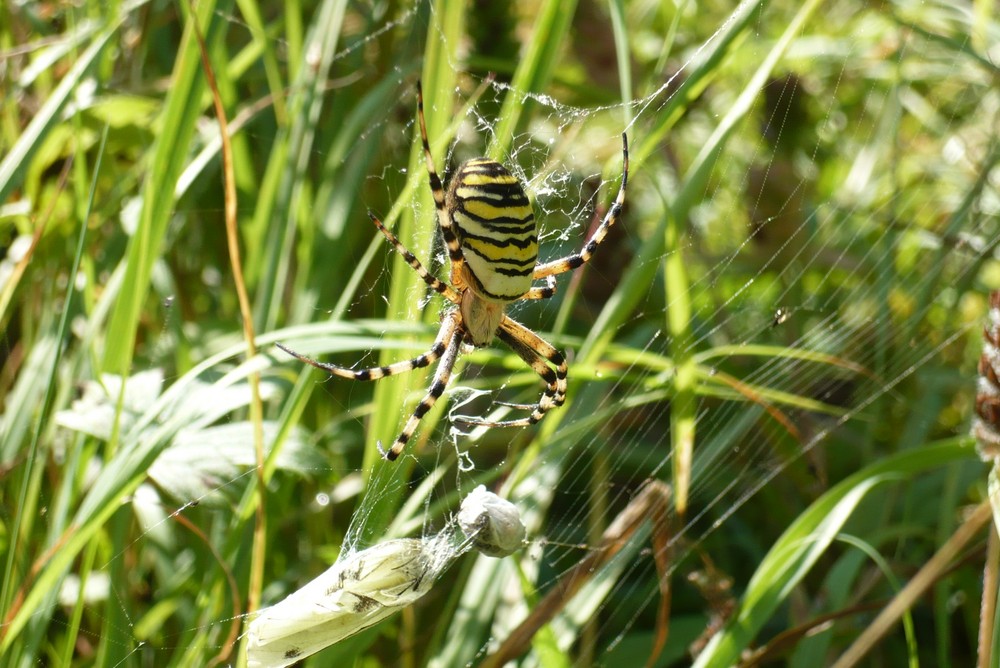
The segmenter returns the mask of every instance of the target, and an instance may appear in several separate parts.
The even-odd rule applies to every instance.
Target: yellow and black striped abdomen
[[[528,198],[520,182],[501,164],[485,157],[464,162],[452,179],[446,201],[448,211],[455,225],[470,276],[470,288],[483,298],[497,302],[509,302],[518,299],[531,287],[533,271],[537,261],[538,248],[537,227]]]

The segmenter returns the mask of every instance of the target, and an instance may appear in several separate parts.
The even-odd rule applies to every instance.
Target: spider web
[[[877,193],[871,185],[887,156],[870,155],[881,125],[874,121],[851,132],[850,168],[835,175],[818,174],[823,153],[849,130],[836,96],[849,66],[828,61],[829,71],[802,81],[795,73],[804,60],[792,52],[783,78],[777,68],[733,133],[680,238],[654,261],[675,253],[698,256],[698,270],[689,274],[690,340],[678,351],[666,329],[671,296],[658,277],[635,300],[634,312],[615,326],[613,341],[622,342],[624,360],[638,353],[663,359],[717,349],[710,368],[735,379],[696,401],[698,445],[694,454],[690,511],[673,540],[675,563],[684,562],[738,516],[742,507],[804,457],[808,484],[825,485],[831,464],[813,449],[872,441],[885,412],[904,410],[907,401],[901,388],[977,327],[975,320],[944,327],[931,338],[886,357],[882,343],[896,335],[892,293],[932,294],[942,275],[935,269],[898,285],[900,257],[916,244],[934,264],[960,283],[979,267],[975,251],[942,237],[940,224],[929,231],[904,195]],[[668,400],[650,389],[670,386],[672,373],[635,360],[587,368],[588,381],[579,380],[571,361],[572,402],[557,418],[561,425],[537,455],[537,469],[507,491],[530,511],[550,512],[521,566],[537,574],[537,592],[547,591],[585,554],[592,509],[577,500],[592,500],[595,459],[603,466],[604,504],[619,509],[633,495],[643,476],[669,478]],[[477,154],[493,140],[494,121],[480,109],[496,108],[511,94],[535,111],[527,130],[514,135],[503,161],[526,183],[541,225],[542,261],[577,250],[614,194],[620,163],[615,156],[614,118],[631,118],[624,129],[639,143],[656,113],[671,103],[674,89],[725,30],[725,24],[689,52],[664,85],[629,104],[583,108],[493,82],[466,119],[444,160],[451,166]],[[614,288],[624,254],[636,255],[682,185],[690,154],[652,175],[635,167],[627,212],[582,278]],[[653,606],[658,593],[641,583],[651,561],[631,551],[619,560],[604,596],[594,595],[598,635],[621,639]],[[523,437],[455,428],[430,442],[443,453],[459,450],[459,471],[453,482],[446,477],[428,499],[479,480],[489,458],[478,455],[476,439],[523,441]],[[667,146],[710,140],[737,101],[723,93],[691,112]],[[450,390],[451,416],[477,412],[465,402],[503,397],[512,389],[493,373],[486,385],[465,386],[480,375],[468,368]],[[513,305],[511,315],[531,326],[560,320],[557,303]],[[346,546],[364,545],[367,508],[377,506],[379,483],[356,512]],[[602,303],[576,295],[576,323],[600,322]],[[959,234],[990,250],[995,231],[969,220]],[[446,262],[434,227],[425,225],[417,247],[436,249],[436,265]],[[966,150],[949,154],[949,168],[961,172],[973,165]],[[764,39],[746,52],[751,63],[763,59],[774,44]],[[868,45],[860,35],[843,61],[864,60]],[[955,309],[946,294],[919,308]],[[516,401],[530,401],[537,388],[530,381],[526,391],[515,391]],[[821,178],[831,179],[825,201],[813,192]],[[904,43],[894,61],[903,64],[916,54]],[[796,397],[789,406],[757,395]],[[963,66],[939,53],[944,69]],[[594,416],[609,416],[610,424],[596,429]],[[433,220],[432,210],[418,210],[416,220]],[[801,356],[778,354],[774,346],[806,353]],[[789,136],[813,130],[813,139]],[[938,179],[940,175],[918,174],[915,179]],[[892,239],[876,241],[889,227]],[[609,641],[603,651],[613,651],[618,640]],[[772,353],[743,352],[758,346]],[[583,328],[577,340],[595,335]],[[561,277],[560,286],[580,280]],[[487,405],[506,415],[503,405]],[[422,286],[411,297],[421,300]]]
[[[378,464],[365,482],[356,452],[396,436],[366,429],[372,412],[387,411],[404,421],[429,380],[418,371],[405,405],[372,405],[372,387],[308,376],[326,424],[297,427],[286,446],[280,495],[290,493],[298,474],[310,491],[296,519],[311,536],[333,513],[341,543],[325,542],[310,563],[295,563],[290,549],[263,593],[272,603],[315,574],[316,567],[403,535],[433,540],[464,495],[483,482],[519,505],[530,542],[520,555],[500,561],[470,557],[457,605],[466,613],[479,595],[514,599],[495,606],[492,633],[470,652],[445,646],[429,663],[456,666],[493,650],[525,614],[525,593],[539,599],[596,548],[602,530],[650,478],[677,484],[677,416],[689,416],[694,437],[684,515],[673,512],[670,576],[704,570],[745,583],[754,570],[726,552],[760,558],[777,536],[755,537],[755,515],[787,504],[787,522],[878,450],[903,451],[967,430],[980,325],[986,302],[971,291],[996,282],[997,211],[996,124],[999,99],[977,45],[966,36],[970,15],[942,4],[920,12],[905,3],[865,13],[845,2],[794,31],[795,8],[775,7],[747,20],[751,2],[723,15],[704,33],[680,34],[655,75],[635,83],[635,99],[597,102],[584,94],[586,71],[531,93],[468,64],[432,6],[419,2],[390,17],[363,13],[333,58],[331,87],[359,85],[351,66],[385,34],[439,35],[457,81],[454,100],[426,100],[429,109],[468,107],[437,168],[445,182],[454,166],[501,141],[504,163],[525,183],[540,225],[540,262],[578,251],[611,203],[621,178],[620,132],[627,132],[633,150],[626,209],[586,267],[559,277],[559,294],[552,300],[511,305],[509,314],[568,353],[570,401],[529,431],[466,427],[459,415],[518,416],[505,402],[534,403],[541,390],[536,377],[499,344],[464,355],[436,416],[417,430],[424,442],[414,462]],[[429,346],[443,301],[414,280],[405,295],[423,314],[406,323],[385,314],[399,260],[377,237],[343,274],[343,291],[312,286],[289,310],[289,323],[333,321],[312,348],[291,347],[361,367],[380,365],[385,347],[403,359]],[[423,172],[413,176],[406,164],[415,133],[412,69],[398,68],[389,79],[398,95],[394,111],[372,117],[340,159],[351,165],[375,144],[379,168],[363,175],[357,202],[332,189],[318,194],[314,225],[326,243],[339,243],[365,224],[363,209],[392,205],[415,177],[420,191],[405,203],[417,224],[407,245],[440,277],[448,271]],[[168,450],[134,500],[140,536],[99,564],[103,573],[137,542],[156,543],[170,517],[218,496],[233,504],[251,475],[247,431],[227,417],[241,402],[214,397],[212,406]],[[648,643],[659,594],[647,527],[579,593],[553,623],[555,642],[578,637],[589,621],[596,663],[612,665],[632,643]],[[164,415],[218,389],[211,369],[186,397],[177,397],[152,363],[135,382],[133,416]],[[229,448],[215,470],[199,464],[203,479],[184,488],[184,465],[206,438]],[[108,418],[91,405],[62,413],[62,426],[103,438]],[[651,63],[655,30],[641,28],[644,4],[627,7],[637,49]],[[513,97],[526,116],[509,140],[496,135],[498,110]],[[178,314],[167,305],[156,349],[169,350]],[[280,405],[292,387],[272,376],[263,386],[265,398]],[[109,582],[93,599],[116,598],[131,629],[125,589]],[[606,21],[602,8],[587,6],[575,20],[580,31]],[[132,652],[176,662],[179,648],[136,645]],[[233,35],[253,35],[241,17],[221,13]],[[307,159],[322,166],[334,152],[311,146]],[[613,55],[611,27],[591,49]],[[379,340],[378,345],[337,348],[329,340]],[[750,25],[729,48],[720,47],[740,20]],[[417,624],[434,624],[435,612],[417,606]],[[696,7],[680,4],[685,28]],[[268,424],[266,441],[279,440],[278,425]],[[679,584],[679,596],[709,595]],[[93,402],[105,411],[113,391]],[[202,623],[221,630],[230,619]],[[679,624],[680,637],[699,635]]]

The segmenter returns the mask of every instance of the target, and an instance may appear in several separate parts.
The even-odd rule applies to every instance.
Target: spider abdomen
[[[479,158],[464,162],[452,179],[446,200],[447,209],[455,225],[467,268],[469,286],[479,297],[494,302],[507,303],[518,299],[530,289],[538,252],[537,226],[529,200],[520,182],[501,163],[485,158]]]

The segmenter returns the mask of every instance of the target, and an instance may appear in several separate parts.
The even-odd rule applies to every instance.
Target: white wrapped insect
[[[520,519],[519,512],[514,504],[486,490],[481,484],[471,492],[463,501],[457,518],[458,524],[472,545],[484,555],[499,558],[511,554],[522,546],[525,536],[525,528]]]
[[[439,534],[423,539],[395,539],[348,555],[302,588],[275,605],[261,610],[249,626],[247,649],[248,666],[252,668],[276,668],[289,665],[372,626],[419,599],[429,591],[439,576],[462,554],[474,548],[489,556],[506,556],[521,546],[525,532],[515,506],[479,486],[463,501],[458,521],[467,540],[457,542],[455,522],[450,522]]]

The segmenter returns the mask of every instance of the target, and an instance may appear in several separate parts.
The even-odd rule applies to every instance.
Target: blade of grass
[[[670,403],[670,430],[672,473],[675,508],[681,522],[686,515],[694,444],[696,432],[696,415],[695,386],[697,382],[697,365],[693,357],[693,335],[691,331],[692,313],[685,257],[682,246],[685,225],[668,208],[666,212],[667,221],[664,233],[664,247],[670,251],[663,260],[664,264],[667,311],[667,330],[670,335],[669,347],[676,369],[672,377],[673,399]]]
[[[631,57],[625,15],[625,9],[623,0],[610,0],[609,7],[614,38],[616,57],[623,117],[623,127],[630,127],[633,119],[632,114],[632,86]]]
[[[7,619],[11,609],[12,584],[23,579],[15,576],[14,557],[21,554],[18,545],[21,535],[20,527],[27,503],[29,486],[32,482],[35,463],[41,461],[39,454],[39,444],[46,427],[53,404],[56,391],[58,374],[64,352],[62,346],[56,346],[51,362],[41,410],[38,414],[38,421],[29,446],[17,506],[21,511],[15,513],[10,533],[8,555],[4,570],[4,581],[0,595],[0,609],[3,613],[2,618]],[[92,208],[109,128],[105,126],[101,136],[101,141],[94,170],[85,217],[80,222],[80,231],[76,249],[68,277],[76,276],[82,259],[87,233],[89,215]],[[72,312],[71,305],[75,292],[75,281],[69,279],[63,309],[55,333],[56,341],[66,340],[69,330],[69,319]],[[12,629],[7,629],[0,647],[0,658],[4,654],[14,633]],[[39,629],[45,626],[43,617],[38,617],[33,622],[35,643],[40,637]],[[54,594],[54,590],[48,590],[49,595]]]
[[[947,463],[967,459],[973,454],[970,438],[957,438],[900,453],[880,460],[849,477],[829,490],[797,517],[770,549],[751,579],[734,616],[709,642],[693,664],[697,667],[736,665],[742,652],[748,649],[759,631],[815,564],[870,491],[882,484],[890,482],[903,482],[923,472],[934,470]]]
[[[159,255],[168,222],[175,206],[174,189],[188,155],[187,151],[177,149],[190,145],[202,106],[191,101],[202,99],[203,89],[198,50],[189,25],[182,39],[177,61],[166,98],[161,131],[156,142],[148,176],[143,187],[142,208],[138,225],[129,242],[126,254],[126,275],[107,330],[106,340],[115,344],[106,346],[103,363],[104,371],[127,377],[134,352],[140,314],[147,297],[148,287],[153,264]],[[198,4],[198,22],[204,26],[215,17],[216,2],[209,0]],[[223,32],[219,27],[229,25],[221,21],[214,21],[216,28],[209,31],[209,42],[221,39]]]
[[[287,113],[283,80],[274,47],[275,42],[268,38],[268,31],[262,18],[259,3],[254,0],[235,0],[243,18],[247,23],[252,40],[261,51],[264,70],[272,98],[275,115],[278,125],[285,125],[287,121]],[[296,15],[290,8],[286,8],[286,17]]]
[[[466,17],[466,4],[438,0],[433,3],[427,28],[423,66],[421,77],[424,94],[424,107],[428,139],[434,152],[436,142],[453,120],[453,94],[458,80],[454,64],[459,58],[458,49],[462,42]],[[366,480],[372,480],[378,466],[396,467],[399,475],[406,475],[414,460],[405,457],[399,461],[387,464],[374,446],[375,441],[394,438],[409,408],[403,408],[408,393],[421,379],[410,373],[381,380],[375,390],[374,401],[379,408],[369,422],[369,439],[364,452],[363,475]],[[387,319],[420,320],[423,309],[413,298],[422,282],[398,253],[394,253],[386,313]],[[420,189],[417,207],[404,207],[396,233],[406,246],[414,249],[418,237],[416,212],[427,212],[421,224],[434,225],[434,218],[429,214],[435,210],[429,186]],[[398,491],[383,496],[369,522],[373,531],[381,531],[387,526],[405,486],[393,486]],[[407,173],[424,175],[421,179],[427,184],[423,152],[419,137],[414,137]],[[380,357],[383,364],[398,359],[398,351],[388,351]],[[443,175],[444,164],[439,153],[434,155],[435,169]],[[418,134],[415,115],[414,134]]]
[[[292,125],[280,127],[275,138],[250,232],[251,237],[265,240],[247,255],[248,267],[262,267],[259,275],[250,276],[249,280],[256,285],[255,323],[257,331],[270,331],[277,325],[286,293],[294,250],[295,232],[302,212],[311,210],[309,182],[303,175],[316,143],[319,120],[324,109],[326,86],[338,47],[347,5],[346,0],[325,0],[317,10],[297,68],[298,76],[293,82],[288,102],[288,115]]]
[[[244,338],[246,359],[253,359],[256,355],[255,335],[250,300],[244,280],[239,241],[236,183],[233,161],[233,151],[226,112],[205,41],[198,24],[195,20],[191,23],[199,50],[203,70],[212,98],[221,141],[222,155],[222,174],[224,187],[225,225],[228,255],[238,299]],[[251,613],[259,609],[261,592],[263,588],[263,575],[266,544],[266,486],[265,451],[263,428],[263,408],[261,399],[259,371],[252,371],[248,377],[250,393],[250,420],[253,424],[254,446],[256,461],[256,510],[248,591],[247,612]],[[193,0],[188,0],[192,16],[195,12]],[[272,457],[276,458],[281,448],[273,448]]]
[[[497,161],[503,161],[527,111],[531,107],[530,94],[540,92],[548,84],[562,49],[566,47],[569,30],[577,4],[576,0],[545,0],[538,13],[532,36],[511,80],[511,88],[503,102],[491,144],[486,154]]]
[[[72,67],[61,80],[57,87],[33,116],[27,126],[0,161],[0,203],[5,202],[14,190],[20,186],[31,165],[31,160],[35,153],[43,144],[46,137],[61,121],[60,115],[81,82],[85,80],[96,60],[100,57],[112,36],[116,35],[120,20],[100,31],[85,51],[77,56]],[[83,43],[97,27],[95,23],[80,28],[73,37]]]
[[[938,580],[965,546],[990,520],[992,511],[990,502],[986,500],[979,505],[951,537],[913,577],[907,584],[865,629],[844,654],[839,657],[833,668],[849,668],[857,664],[874,646],[896,622],[934,582]]]

